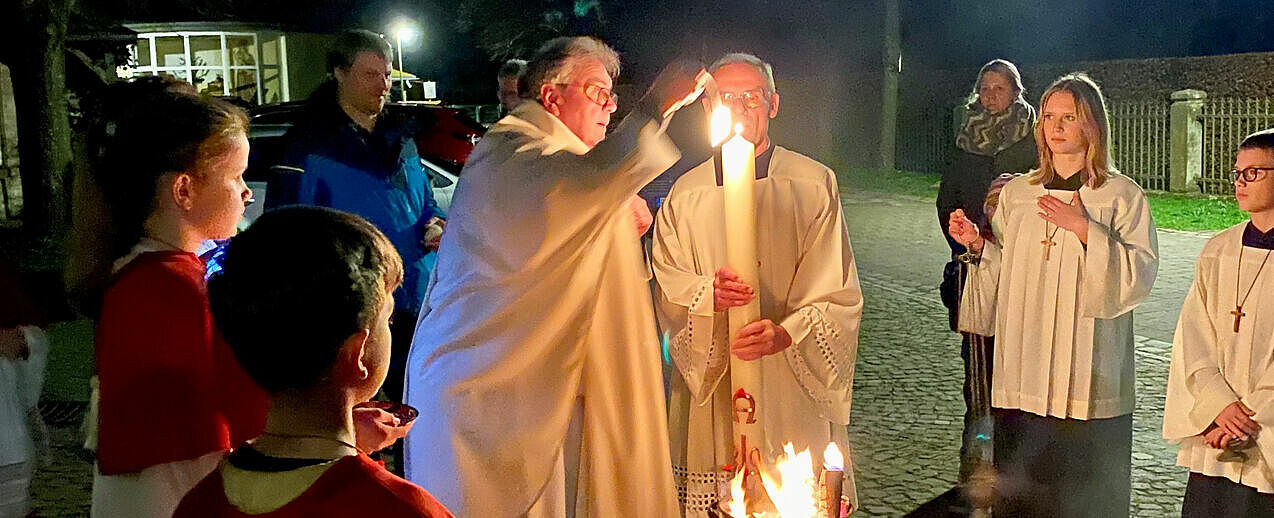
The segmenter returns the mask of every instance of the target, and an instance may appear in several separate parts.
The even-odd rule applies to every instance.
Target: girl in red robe
[[[86,146],[93,168],[91,185],[103,209],[93,216],[77,215],[99,226],[103,240],[86,248],[100,252],[85,285],[100,287],[96,334],[96,365],[99,388],[95,438],[97,458],[91,510],[95,516],[169,517],[183,495],[214,467],[231,445],[258,434],[264,426],[265,393],[248,378],[219,337],[209,313],[202,261],[194,254],[205,241],[232,237],[251,193],[242,179],[248,157],[247,116],[239,109],[223,101],[195,96],[184,83],[149,80],[111,86]]]

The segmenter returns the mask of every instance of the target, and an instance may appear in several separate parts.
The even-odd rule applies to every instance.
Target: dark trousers
[[[995,419],[994,460],[997,471],[996,496],[993,511],[996,516],[1023,517],[1060,517],[1120,518],[1129,516],[1130,494],[1132,415],[1104,419],[1084,420],[1044,417],[1021,411],[995,408],[993,412]]]
[[[1213,477],[1191,472],[1187,484],[1182,509],[1182,518],[1274,518],[1274,495],[1261,493],[1254,488],[1236,483],[1221,477]]]
[[[963,484],[985,458],[989,458],[992,435],[992,422],[990,400],[994,338],[962,332],[961,356],[964,364],[963,396],[965,404],[964,422],[961,450],[959,480]]]

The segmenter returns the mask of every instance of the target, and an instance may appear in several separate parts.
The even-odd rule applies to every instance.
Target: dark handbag
[[[959,309],[964,273],[963,263],[957,260],[952,260],[944,265],[942,279],[939,289],[943,305],[948,309],[949,327],[952,332],[958,332]]]

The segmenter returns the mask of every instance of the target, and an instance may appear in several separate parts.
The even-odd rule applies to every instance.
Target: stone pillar
[[[1198,191],[1199,187],[1196,183],[1202,172],[1202,131],[1201,114],[1206,92],[1199,90],[1187,89],[1171,93],[1172,102],[1169,115],[1170,137],[1170,163],[1169,190],[1176,192]]]

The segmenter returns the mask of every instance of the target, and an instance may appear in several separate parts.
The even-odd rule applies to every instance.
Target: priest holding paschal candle
[[[744,484],[750,508],[766,505],[755,470],[769,470],[788,441],[798,450],[823,451],[830,442],[849,452],[847,428],[858,333],[863,304],[834,172],[816,161],[770,143],[768,121],[778,114],[779,102],[770,65],[749,54],[729,54],[710,67],[720,93],[718,99],[705,99],[705,105],[719,101],[730,113],[733,123],[718,155],[688,172],[676,182],[656,219],[652,256],[659,319],[677,372],[671,378],[669,421],[674,477],[685,517],[705,517],[729,497],[729,481],[741,470],[749,473]],[[840,489],[852,501],[856,498],[848,454]]]

